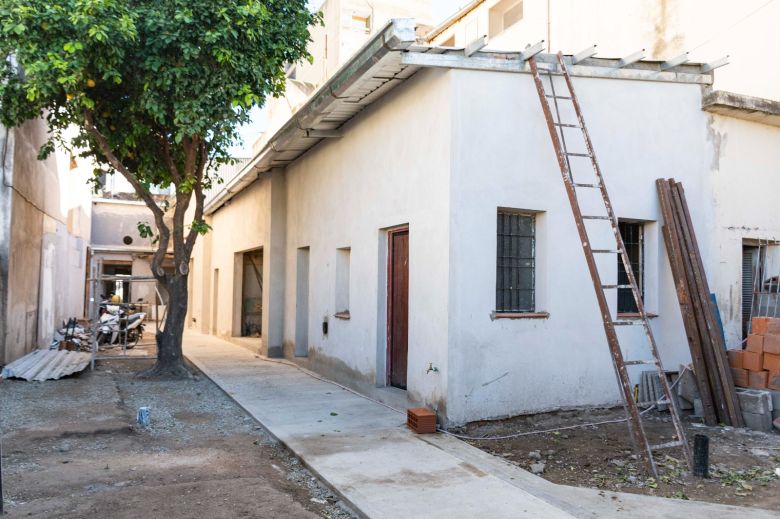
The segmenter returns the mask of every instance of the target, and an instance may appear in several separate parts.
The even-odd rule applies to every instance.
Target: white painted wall
[[[370,387],[385,385],[386,323],[386,228],[408,223],[410,231],[409,346],[408,388],[410,396],[437,408],[446,396],[449,259],[450,76],[443,72],[421,73],[365,111],[345,129],[344,137],[323,142],[287,168],[287,196],[286,277],[284,325],[285,350],[290,355],[295,338],[296,257],[299,247],[310,247],[309,359],[300,361],[343,382]],[[350,320],[335,320],[335,296],[337,248],[350,247]],[[322,334],[323,318],[329,320],[329,335]],[[439,368],[439,373],[425,374],[429,363]]]
[[[716,71],[715,88],[772,99],[780,99],[780,69],[766,65],[766,57],[780,53],[780,38],[776,37],[777,21],[780,17],[780,3],[766,5],[766,0],[749,0],[737,3],[726,0],[668,0],[658,1],[636,0],[523,0],[523,20],[491,39],[488,49],[516,50],[545,39],[553,52],[576,53],[594,44],[598,45],[599,55],[605,57],[622,57],[644,48],[651,59],[668,59],[689,50],[691,61],[708,62],[729,54],[731,64]],[[466,29],[476,22],[478,35],[488,34],[489,9],[501,0],[488,0],[450,28],[435,38],[434,42],[440,44],[454,35],[456,45],[467,45]]]
[[[214,230],[199,246],[194,261],[193,314],[201,324],[216,314],[216,333],[230,336],[236,315],[235,257],[241,251],[263,246],[265,286],[282,278],[284,285],[264,292],[277,303],[264,301],[264,313],[274,314],[286,355],[293,358],[296,330],[297,258],[301,247],[309,248],[308,357],[295,360],[329,377],[382,397],[385,377],[386,333],[386,229],[403,223],[410,226],[409,398],[435,408],[451,423],[577,406],[617,404],[619,395],[591,283],[532,80],[529,75],[465,71],[423,70],[347,124],[342,138],[325,140],[286,168],[262,177],[210,218]],[[662,359],[668,370],[691,360],[661,233],[655,179],[672,176],[684,184],[711,286],[722,304],[739,289],[742,237],[774,239],[780,232],[780,215],[769,209],[778,187],[780,129],[708,114],[701,110],[701,89],[698,85],[575,77],[575,84],[618,217],[645,221],[645,296]],[[497,207],[537,210],[537,310],[550,313],[543,319],[491,320],[495,297]],[[335,319],[337,271],[338,248],[350,247],[349,320]],[[648,348],[640,327],[620,329],[627,359],[649,359]],[[729,307],[722,312],[730,344],[739,330],[739,314]],[[603,259],[603,282],[615,282],[616,258]],[[594,248],[608,248],[605,241],[594,232]],[[218,268],[219,288],[209,287]],[[322,334],[322,320],[328,320],[329,334]],[[635,381],[643,368],[630,368]],[[429,363],[440,371],[426,374]],[[208,306],[215,292],[218,304]],[[278,233],[269,241],[272,226]]]
[[[563,407],[617,403],[619,395],[595,296],[531,75],[452,71],[453,150],[450,279],[448,416],[454,423]],[[714,212],[709,197],[695,194],[712,192],[709,171],[713,150],[707,134],[707,115],[701,111],[699,86],[652,82],[575,78],[574,82],[617,216],[656,222],[660,219],[654,179],[672,176],[685,183],[697,232],[707,235]],[[498,206],[538,211],[538,311],[548,311],[549,319],[490,320],[495,303],[496,251],[496,213]],[[658,223],[646,224],[646,295],[649,310],[659,314],[652,322],[664,362],[670,370],[690,358]],[[628,359],[650,358],[641,327],[620,328]],[[611,254],[599,262],[605,283],[616,282],[616,258]],[[575,178],[586,183],[591,179],[587,158],[584,162]],[[593,248],[614,248],[614,242],[595,240]],[[596,221],[586,225],[607,230],[607,223]]]
[[[714,205],[711,240],[708,244],[712,251],[712,258],[707,265],[708,272],[715,273],[715,282],[711,282],[711,289],[716,293],[724,325],[728,347],[737,348],[741,341],[741,269],[743,240],[756,240],[773,241],[780,240],[780,214],[777,197],[780,192],[780,128],[718,115],[711,115],[709,122],[710,139],[719,153],[712,156],[710,167],[714,186],[713,196],[707,200]],[[780,265],[775,261],[769,265],[772,275],[780,275]]]
[[[241,292],[243,265],[241,253],[266,246],[269,226],[268,210],[270,202],[270,179],[264,178],[252,184],[231,200],[230,204],[215,213],[210,220],[214,230],[207,235],[208,247],[202,248],[209,257],[205,262],[210,272],[205,273],[201,270],[196,270],[197,281],[207,277],[213,281],[215,268],[219,270],[219,286],[215,288],[211,282],[210,291],[199,291],[200,303],[195,306],[192,311],[197,321],[208,321],[211,330],[216,330],[217,335],[227,337],[240,336],[241,302]],[[195,262],[202,264],[195,269],[203,269],[203,256],[194,255]],[[264,253],[264,279],[266,279],[267,257]],[[205,237],[200,237],[198,242],[203,242]],[[216,315],[216,324],[212,321]]]

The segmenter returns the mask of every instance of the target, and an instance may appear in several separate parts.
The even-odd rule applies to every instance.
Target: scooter
[[[127,334],[126,348],[131,349],[135,347],[144,333],[145,328],[144,321],[147,313],[141,312],[128,314],[124,307],[125,305],[130,310],[135,310],[134,305],[112,304],[108,301],[102,301],[100,305],[100,315],[96,339],[98,345],[122,345],[123,336]]]

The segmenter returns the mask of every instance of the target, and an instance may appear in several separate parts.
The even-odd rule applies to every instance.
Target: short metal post
[[[703,434],[695,434],[694,439],[694,450],[693,454],[694,462],[693,472],[694,476],[704,478],[709,478],[709,437]]]

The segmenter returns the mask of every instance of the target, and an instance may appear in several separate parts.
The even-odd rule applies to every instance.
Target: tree
[[[169,307],[162,333],[157,335],[158,361],[146,375],[184,375],[181,344],[187,309],[189,262],[196,238],[210,229],[204,220],[204,193],[215,181],[215,166],[231,161],[227,150],[238,138],[237,127],[248,121],[250,108],[262,105],[267,97],[282,95],[285,85],[284,65],[311,58],[306,51],[311,24],[321,23],[320,15],[309,12],[305,0],[0,0],[0,55],[5,58],[0,66],[0,121],[9,128],[36,117],[46,117],[51,135],[38,156],[43,159],[58,146],[95,161],[95,184],[103,173],[123,175],[152,212],[153,224],[138,224],[142,235],[152,236],[158,245],[151,264],[154,277],[169,291]],[[150,186],[175,186],[172,203],[158,203],[150,192]],[[165,273],[163,260],[171,244],[175,270]]]

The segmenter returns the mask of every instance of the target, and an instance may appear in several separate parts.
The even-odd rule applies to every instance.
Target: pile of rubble
[[[49,346],[49,350],[87,351],[88,352],[92,350],[92,340],[93,334],[89,327],[88,321],[78,319],[74,317],[68,320],[63,327],[55,331],[52,341]]]

